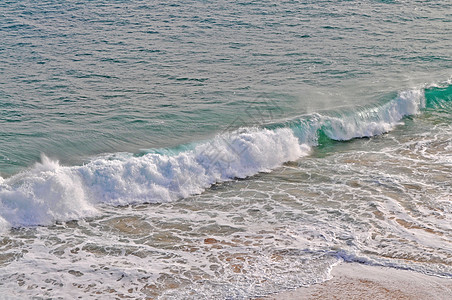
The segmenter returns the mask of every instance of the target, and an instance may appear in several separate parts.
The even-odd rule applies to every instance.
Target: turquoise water
[[[356,5],[346,1],[333,4],[327,1],[303,2],[225,2],[221,4],[198,1],[166,3],[132,1],[127,3],[107,1],[56,2],[9,1],[2,4],[1,59],[2,134],[0,138],[1,172],[10,175],[32,165],[44,153],[67,164],[75,164],[85,160],[87,156],[125,151],[135,153],[141,149],[169,147],[210,137],[228,127],[235,117],[251,104],[262,106],[262,98],[275,101],[285,117],[347,105],[368,104],[404,89],[449,79],[450,73],[450,14],[447,1],[424,4],[418,3],[366,1]]]
[[[0,242],[1,294],[13,297],[75,297],[90,298],[116,296],[176,298],[250,298],[327,280],[332,267],[343,260],[401,268],[452,279],[451,201],[452,135],[452,69],[451,6],[449,1],[284,1],[234,2],[182,1],[162,3],[151,1],[9,1],[0,3]]]

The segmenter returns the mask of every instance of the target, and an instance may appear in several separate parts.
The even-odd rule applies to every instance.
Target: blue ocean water
[[[98,294],[116,296],[176,298],[250,298],[323,281],[337,262],[351,261],[402,268],[452,279],[451,201],[452,135],[452,65],[451,4],[447,1],[168,1],[48,1],[3,1],[0,5],[0,260],[2,294],[14,297],[70,297],[96,298]]]

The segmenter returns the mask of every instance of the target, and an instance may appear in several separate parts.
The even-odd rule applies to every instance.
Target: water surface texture
[[[168,1],[11,1],[0,2],[0,269],[0,294],[12,297],[81,298],[123,297],[144,298],[240,299],[257,297],[325,281],[336,264],[343,261],[399,268],[452,279],[452,205],[451,201],[452,163],[452,8],[449,1]]]

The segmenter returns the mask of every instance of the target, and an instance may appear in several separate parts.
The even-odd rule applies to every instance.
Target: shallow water
[[[216,5],[199,0],[168,3],[85,1],[60,4],[50,0],[42,3],[12,1],[1,4],[0,89],[0,293],[8,297],[95,298],[102,297],[228,299],[250,298],[325,281],[336,263],[346,261],[393,267],[452,279],[452,204],[451,199],[452,137],[450,12],[448,2],[367,1],[357,4],[346,1],[222,2]]]

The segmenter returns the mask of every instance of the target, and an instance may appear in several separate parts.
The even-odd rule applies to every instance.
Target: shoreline
[[[259,299],[265,300],[288,299],[286,300],[301,299],[369,299],[373,298],[381,300],[404,299],[428,300],[437,299],[452,300],[452,279],[431,276],[406,270],[402,270],[386,267],[372,266],[355,263],[341,263],[333,268],[331,272],[332,278],[324,282],[307,287],[302,287],[294,290],[272,295]]]

